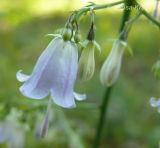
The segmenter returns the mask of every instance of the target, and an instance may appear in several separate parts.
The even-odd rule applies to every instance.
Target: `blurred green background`
[[[94,138],[99,112],[94,106],[98,106],[101,102],[105,89],[100,83],[99,78],[99,71],[101,66],[113,44],[109,40],[117,37],[122,14],[122,10],[119,6],[117,7],[96,11],[96,40],[101,45],[102,53],[96,52],[96,71],[94,77],[89,81],[84,83],[76,82],[76,91],[87,93],[88,99],[83,102],[77,102],[77,108],[69,110],[67,109],[60,110],[56,105],[52,104],[53,113],[50,120],[50,125],[47,136],[43,139],[36,138],[35,133],[36,129],[42,122],[45,112],[48,100],[47,98],[41,101],[31,100],[21,95],[18,89],[21,84],[17,82],[15,75],[19,69],[23,69],[25,73],[30,74],[38,57],[50,41],[52,37],[45,37],[46,34],[53,33],[58,29],[63,27],[71,11],[82,7],[87,4],[85,0],[22,0],[1,0],[0,3],[0,118],[2,123],[8,114],[13,110],[20,114],[16,119],[22,128],[25,124],[26,128],[24,135],[24,148],[34,148],[38,147],[53,148],[81,148],[82,143],[87,148],[91,147]],[[105,127],[101,144],[101,148],[156,148],[160,142],[160,115],[155,109],[150,107],[149,100],[151,96],[160,97],[160,82],[155,79],[151,70],[153,64],[159,59],[160,41],[160,33],[157,27],[142,16],[134,25],[129,35],[128,43],[133,50],[134,56],[130,56],[126,50],[123,60],[121,74],[114,88],[110,99]],[[90,20],[88,16],[83,16],[80,25],[84,41],[85,39]],[[148,0],[142,3],[144,7],[152,14],[154,3]],[[102,0],[98,1],[92,0],[94,2],[102,3],[112,1]],[[1,143],[0,148],[5,148],[8,143]]]

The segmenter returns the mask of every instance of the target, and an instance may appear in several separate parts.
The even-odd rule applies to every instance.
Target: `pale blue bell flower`
[[[74,98],[78,100],[82,100],[86,99],[86,95],[84,94],[78,94],[73,91],[74,85],[76,79],[78,66],[78,50],[74,42],[68,41],[64,41],[62,38],[58,37],[54,39],[53,39],[47,47],[43,52],[39,58],[35,66],[31,75],[30,76],[23,74],[21,70],[17,72],[16,76],[19,81],[24,83],[20,88],[20,92],[25,96],[34,99],[42,99],[50,94],[53,101],[58,105],[65,108],[72,108],[76,106]]]
[[[150,100],[150,104],[152,107],[156,107],[159,113],[160,113],[160,99],[158,100],[157,101],[155,97],[151,97]]]

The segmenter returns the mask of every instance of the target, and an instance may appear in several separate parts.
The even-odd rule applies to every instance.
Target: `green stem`
[[[125,6],[132,6],[139,9],[140,12],[151,21],[160,28],[160,22],[158,21],[154,18],[144,9],[142,7],[136,0],[123,0],[121,1],[120,1],[112,3],[105,4],[99,5],[94,4],[89,6],[87,6],[77,11],[76,12],[74,17],[77,21],[78,20],[80,16],[81,16],[87,12],[91,10],[97,10],[104,9],[106,8],[115,6],[121,4],[125,3]],[[126,12],[124,16],[123,17],[123,18],[127,18],[130,14],[131,9],[127,9],[127,7],[125,8],[124,6],[124,11]],[[124,24],[121,24],[121,26],[120,30],[123,30],[122,26],[124,26]],[[125,22],[123,21],[122,21],[123,23]]]
[[[104,9],[110,7],[111,7],[124,3],[124,0],[122,1],[120,1],[112,3],[101,5],[96,5],[93,9],[93,10]]]
[[[128,8],[132,6],[134,0],[133,1],[131,0],[125,0],[125,5],[124,9],[123,14],[121,25],[119,31],[120,34],[124,29],[126,24],[129,19],[131,13],[131,9],[126,9],[128,6]]]
[[[117,1],[119,2],[110,3],[99,5],[94,5],[94,4],[90,6],[85,7],[77,11],[77,14],[75,16],[77,20],[81,15],[82,15],[91,10],[97,10],[104,9],[110,7],[111,7],[124,3],[124,1]]]
[[[135,6],[136,4],[141,13],[151,21],[160,28],[160,22],[158,21],[154,18],[144,9],[143,9],[139,3],[135,1]]]
[[[104,97],[100,110],[100,115],[97,128],[97,131],[94,143],[93,144],[93,148],[98,148],[100,145],[100,140],[102,136],[102,132],[104,125],[105,121],[105,117],[108,104],[109,100],[109,97],[111,93],[112,87],[109,87],[108,89],[107,87]]]
[[[111,91],[113,87],[110,87],[106,88],[105,94],[103,100],[100,110],[100,116],[98,122],[96,134],[95,139],[93,144],[93,148],[99,148],[100,146],[100,142],[102,135],[102,133],[105,121],[106,116],[107,108],[109,102],[110,94],[111,96]],[[131,9],[124,9],[122,21],[119,32],[121,33],[125,27],[126,22],[128,21],[131,13]],[[125,7],[129,7],[132,6],[133,2],[132,4],[133,0],[126,0],[125,3]],[[125,39],[121,38],[119,39],[123,40]]]

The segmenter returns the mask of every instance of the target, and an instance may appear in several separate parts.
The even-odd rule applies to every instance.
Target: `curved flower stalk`
[[[95,69],[95,56],[94,58],[95,49],[98,49],[100,52],[100,47],[96,41],[95,40],[93,41],[86,40],[83,44],[83,48],[84,47],[79,60],[78,75],[81,81],[86,81],[91,79],[94,73]]]
[[[119,75],[121,67],[122,58],[124,50],[125,49],[127,44],[125,44],[127,43],[118,39],[114,41],[114,43],[111,51],[109,55],[102,66],[100,73],[100,80],[103,85],[109,87],[113,85],[116,81]]]
[[[76,78],[78,65],[78,51],[76,45],[72,42],[68,40],[69,41],[65,41],[60,37],[55,37],[57,38],[53,39],[41,55],[38,60],[35,66],[31,75],[30,76],[23,74],[21,70],[17,72],[17,78],[20,82],[24,82],[24,83],[20,88],[20,92],[25,96],[34,99],[42,99],[50,94],[53,101],[58,105],[65,108],[72,108],[76,106],[74,98],[78,100],[83,100],[87,97],[84,95],[80,95],[74,92],[73,89]]]
[[[153,107],[157,107],[158,112],[160,113],[160,100],[156,100],[156,98],[155,97],[151,97],[150,101],[150,105]]]

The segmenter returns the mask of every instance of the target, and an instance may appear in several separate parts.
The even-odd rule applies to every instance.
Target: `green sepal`
[[[126,48],[131,56],[135,55],[134,54],[132,49],[128,43]]]
[[[63,37],[59,34],[47,34],[44,36],[51,37],[49,36],[54,37]]]
[[[101,48],[99,44],[94,40],[93,43],[96,49],[100,52],[101,52]]]

